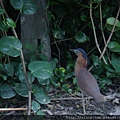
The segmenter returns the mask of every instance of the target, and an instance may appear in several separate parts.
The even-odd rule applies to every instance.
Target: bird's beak
[[[70,49],[70,51],[74,52],[74,49]]]

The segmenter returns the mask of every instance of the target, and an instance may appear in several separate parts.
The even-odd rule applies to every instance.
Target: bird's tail
[[[104,102],[112,100],[115,98],[115,94],[111,95],[105,96],[101,94],[98,98],[98,96],[95,98],[94,98],[97,103],[102,102]]]

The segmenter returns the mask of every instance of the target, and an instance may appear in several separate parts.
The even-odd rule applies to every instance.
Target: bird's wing
[[[94,96],[94,94],[101,94],[96,80],[90,72],[85,68],[82,69],[78,72],[80,73],[76,75],[77,82],[82,91],[91,96]]]

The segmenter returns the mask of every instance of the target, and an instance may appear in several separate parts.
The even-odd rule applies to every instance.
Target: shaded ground
[[[59,98],[57,99],[59,100],[53,99],[54,100],[45,107],[49,108],[49,111],[47,108],[46,112],[47,114],[54,115],[83,115],[83,111],[81,95],[75,96],[77,95],[64,94],[62,95],[61,94],[61,99]],[[120,115],[120,94],[116,94],[114,99],[113,100],[102,103],[99,104],[95,103],[95,101],[91,99],[89,102],[87,100],[86,107],[86,115]],[[45,111],[44,109],[43,111]],[[67,99],[68,98],[70,99]]]
[[[54,92],[50,94],[51,98],[52,99],[50,103],[46,105],[41,105],[41,110],[47,115],[83,115],[83,111],[81,95],[80,92],[79,92],[75,94],[71,94],[59,91],[57,91],[56,94]],[[89,105],[87,101],[86,106],[86,115],[120,115],[120,92],[119,94],[120,89],[120,88],[118,88],[115,97],[113,100],[98,104],[92,99],[90,99]],[[20,107],[24,105],[25,108],[27,104],[27,98],[26,100],[24,99],[26,101],[22,101],[18,103],[18,100],[16,103],[13,99],[12,102],[15,102],[15,105],[13,104],[9,104],[7,101],[5,102],[11,106],[7,106],[9,107]],[[25,115],[28,113],[25,111],[7,111],[9,112],[4,112],[4,115]],[[110,93],[105,93],[108,94],[112,94]],[[15,106],[17,105],[19,105],[20,106]],[[15,118],[14,120],[16,120]]]

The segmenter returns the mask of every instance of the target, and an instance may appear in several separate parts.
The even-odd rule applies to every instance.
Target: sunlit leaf
[[[13,28],[17,27],[16,26],[16,23],[10,18],[6,18],[6,22],[8,25],[9,26]]]
[[[107,19],[106,24],[107,22],[106,28],[110,31],[111,31],[115,23],[115,18],[113,17],[111,17]],[[114,31],[116,31],[120,30],[120,24],[119,20],[116,20],[116,25],[114,26],[116,26]]]

